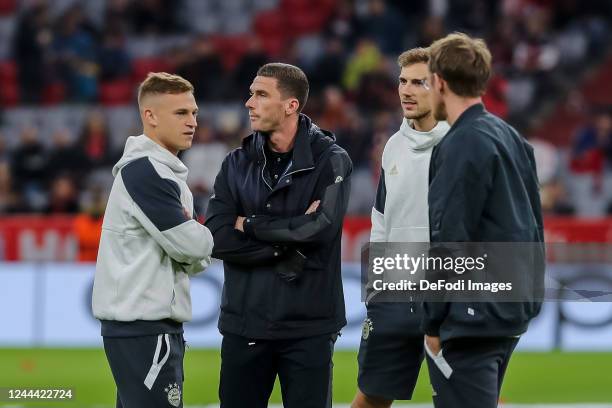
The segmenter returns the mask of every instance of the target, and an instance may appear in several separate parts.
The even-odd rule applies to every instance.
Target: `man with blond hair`
[[[491,55],[484,41],[459,33],[454,33],[430,45],[430,81],[433,113],[436,120],[447,120],[452,128],[435,149],[431,159],[429,197],[430,240],[433,246],[441,246],[445,243],[530,243],[529,247],[541,251],[543,239],[543,227],[534,155],[531,146],[507,123],[486,111],[481,99],[491,73]],[[497,408],[502,381],[512,353],[521,335],[526,331],[530,320],[538,314],[542,303],[538,296],[529,296],[520,301],[506,302],[495,301],[478,302],[477,296],[472,302],[424,302],[423,329],[425,333],[426,352],[435,408]],[[524,281],[543,282],[543,270],[540,265],[541,253],[534,252],[536,262],[520,271]],[[493,272],[498,261],[490,256],[487,262],[487,272]],[[512,266],[504,265],[515,274],[514,261],[506,260]]]
[[[372,215],[371,242],[429,242],[429,232],[427,201],[429,161],[434,147],[448,131],[448,124],[433,117],[427,80],[429,75],[428,63],[430,54],[426,48],[415,48],[402,53],[397,60],[400,70],[398,92],[404,118],[400,129],[387,142],[382,157],[382,168]],[[374,295],[367,300],[367,318],[364,323],[358,359],[359,364],[358,391],[352,404],[353,408],[385,408],[390,406],[394,400],[408,400],[412,397],[423,358],[423,334],[419,327],[423,309],[417,301],[393,302],[380,301],[381,296]]]
[[[144,134],[127,139],[123,156],[113,168],[114,181],[105,213],[95,275],[92,305],[94,316],[100,320],[105,352],[117,387],[117,408],[167,407],[182,407],[183,363],[184,352],[183,323],[191,319],[190,276],[200,272],[210,263],[213,241],[210,230],[196,221],[193,209],[193,197],[186,184],[187,169],[177,156],[178,152],[190,148],[196,126],[197,107],[191,84],[181,77],[164,73],[151,73],[139,87],[138,101]]]

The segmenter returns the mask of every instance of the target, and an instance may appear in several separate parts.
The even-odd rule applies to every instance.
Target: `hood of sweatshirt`
[[[411,127],[411,123],[408,119],[404,118],[400,128],[399,133],[408,140],[410,148],[416,151],[429,149],[431,147],[437,144],[447,132],[450,127],[447,122],[443,121],[438,122],[435,127],[429,131],[425,132],[418,131]]]
[[[188,170],[179,158],[143,134],[139,136],[131,136],[127,139],[123,154],[120,160],[114,165],[112,173],[115,177],[122,167],[134,160],[145,156],[150,158],[171,168],[178,178],[186,182]]]

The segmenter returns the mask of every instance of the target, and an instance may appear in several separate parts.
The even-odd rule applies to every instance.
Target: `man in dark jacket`
[[[244,139],[242,146],[227,156],[215,181],[214,192],[208,207],[206,224],[213,234],[215,243],[213,257],[223,260],[225,279],[221,303],[219,328],[223,336],[221,355],[220,401],[223,408],[266,407],[278,373],[285,407],[331,407],[331,382],[333,346],[338,332],[346,323],[340,268],[340,256],[342,223],[348,202],[352,164],[346,152],[336,144],[332,134],[319,128],[300,112],[307,100],[308,82],[304,72],[292,65],[273,63],[260,68],[250,88],[250,97],[246,103],[253,133]]]
[[[447,120],[452,127],[435,149],[431,159],[429,196],[430,237],[432,244],[454,242],[489,243],[524,243],[537,250],[533,268],[523,268],[525,275],[539,286],[543,280],[542,256],[543,229],[534,155],[531,146],[507,123],[486,111],[481,100],[491,73],[491,55],[484,42],[456,32],[433,43],[430,48],[430,63],[433,111],[436,120]],[[435,407],[496,408],[505,370],[520,335],[526,331],[529,321],[540,311],[541,299],[532,297],[526,301],[504,302],[425,302],[423,326]]]

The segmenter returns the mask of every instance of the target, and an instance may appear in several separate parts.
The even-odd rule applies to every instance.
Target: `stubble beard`
[[[404,114],[404,117],[409,120],[418,121],[428,116],[431,112],[431,110],[426,110],[428,111],[413,113],[415,114]]]

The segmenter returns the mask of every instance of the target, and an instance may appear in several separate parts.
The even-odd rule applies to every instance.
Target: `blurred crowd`
[[[0,72],[0,78],[12,78],[14,83],[0,84],[0,101],[4,106],[0,123],[0,213],[74,214],[83,211],[99,218],[110,183],[110,168],[120,155],[128,128],[140,134],[134,96],[135,86],[148,71],[165,70],[180,74],[193,82],[202,114],[193,147],[181,156],[190,169],[189,183],[196,197],[198,211],[203,212],[222,159],[249,131],[244,103],[249,85],[258,67],[269,61],[282,61],[301,66],[310,78],[311,94],[305,110],[321,127],[333,131],[354,162],[353,187],[349,207],[350,214],[370,214],[380,169],[380,157],[386,140],[397,130],[402,119],[397,94],[397,55],[409,48],[426,45],[450,32],[460,30],[485,38],[494,56],[495,73],[484,100],[488,110],[502,116],[527,136],[534,120],[568,91],[586,71],[601,64],[609,51],[612,8],[610,1],[548,0],[206,0],[126,0],[54,1],[28,0],[21,3],[0,18],[7,44],[0,44],[0,66],[14,74]],[[612,211],[612,184],[607,183],[612,167],[612,96],[608,105],[592,107],[589,121],[585,122],[569,146],[545,140],[530,140],[536,149],[544,208],[548,214],[602,215]],[[87,112],[77,120],[71,115],[53,130],[13,119],[26,110],[30,118],[62,105],[75,104]],[[599,207],[579,204],[585,191],[602,197]],[[134,113],[122,116],[122,127],[107,113],[118,109]]]

